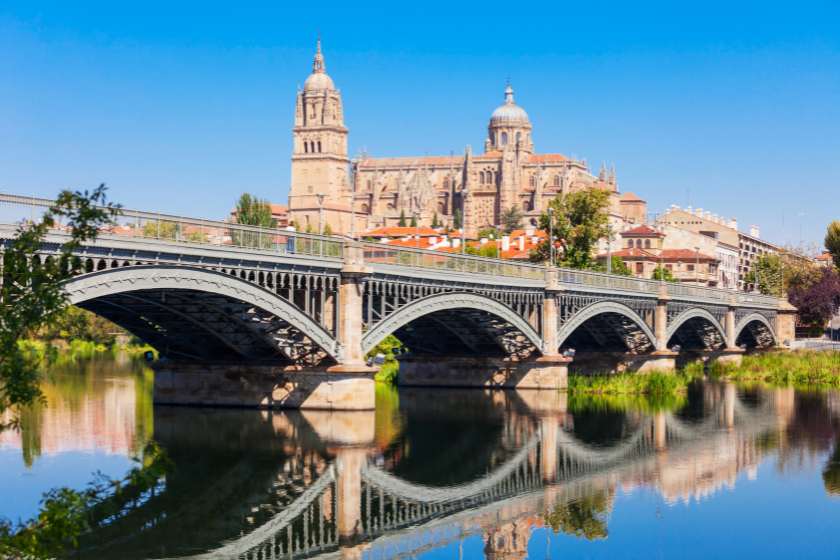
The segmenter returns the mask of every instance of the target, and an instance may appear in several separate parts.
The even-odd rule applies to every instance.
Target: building
[[[281,205],[269,204],[271,211],[271,216],[278,228],[283,228],[289,225],[288,218],[288,207]],[[237,210],[233,209],[230,213],[231,219],[230,217],[231,222],[236,223],[237,221]],[[317,228],[317,221],[313,227]]]
[[[608,173],[604,162],[598,174],[593,174],[586,161],[560,154],[536,154],[532,126],[525,110],[516,104],[510,83],[504,93],[504,103],[491,113],[483,154],[474,153],[469,145],[462,156],[374,158],[366,151],[350,162],[347,149],[348,130],[344,123],[340,91],[327,74],[319,40],[312,73],[297,94],[288,220],[317,227],[319,194],[323,195],[323,217],[333,230],[349,232],[352,219],[357,231],[397,225],[401,214],[418,216],[419,225],[430,225],[436,212],[439,220],[452,224],[456,208],[464,211],[467,234],[473,234],[482,228],[498,224],[503,211],[515,205],[526,213],[526,224],[534,226],[548,202],[558,195],[579,189],[600,188],[610,192],[611,221],[617,226],[645,222],[646,202],[631,193],[619,193],[614,168]]]
[[[744,279],[749,271],[754,267],[756,259],[760,256],[778,252],[781,247],[759,238],[759,227],[751,226],[749,234],[739,231],[737,219],[733,218],[729,220],[699,208],[694,211],[691,206],[682,211],[679,206],[672,205],[659,220],[666,225],[675,226],[701,234],[714,239],[730,247],[738,247],[737,275],[734,288],[740,291],[752,291],[756,288],[751,284],[745,284]],[[731,284],[732,280],[726,279]]]

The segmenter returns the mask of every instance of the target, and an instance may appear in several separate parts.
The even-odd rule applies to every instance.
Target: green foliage
[[[802,350],[771,352],[744,356],[741,364],[723,364],[716,362],[710,365],[710,374],[723,378],[783,383],[840,385],[840,351],[816,351]]]
[[[771,294],[781,298],[782,294],[782,288],[781,281],[783,258],[779,253],[771,253],[758,256],[748,272],[744,277],[745,284],[755,284],[755,269],[758,268],[758,286],[761,293]]]
[[[301,230],[301,225],[299,221],[297,220],[296,219],[293,223],[294,228],[296,232],[300,232]]]
[[[524,213],[522,213],[516,205],[512,205],[511,207],[503,211],[501,217],[501,222],[503,234],[508,235],[510,234],[515,230],[524,228],[523,223]]]
[[[470,255],[492,258],[498,258],[498,248],[494,245],[486,245],[480,248],[476,248],[475,243],[467,242],[464,248],[464,253]]]
[[[560,533],[586,539],[590,541],[605,539],[609,536],[608,525],[610,496],[606,493],[599,493],[581,500],[569,502],[558,506],[553,510],[547,512],[546,522],[553,530],[556,535]]]
[[[623,260],[617,256],[611,256],[611,274],[625,276],[633,276],[632,270],[626,266]],[[606,262],[606,258],[596,260],[592,267],[593,271],[605,273],[607,272]]]
[[[453,229],[461,229],[463,226],[463,217],[460,208],[457,208],[453,215]]]
[[[147,221],[141,228],[143,237],[176,240],[176,223],[171,221],[161,220],[154,220],[152,221]]]
[[[671,282],[679,282],[680,279],[674,278],[670,270],[666,268],[662,268],[661,266],[657,266],[653,272],[652,279],[657,280]]]
[[[560,265],[568,268],[587,269],[592,268],[592,254],[600,238],[607,236],[609,232],[607,228],[609,213],[609,193],[602,189],[588,189],[565,195],[561,194],[549,203],[549,207],[554,208],[553,229],[560,245],[559,254],[562,258]],[[550,242],[547,238],[536,248],[531,251],[530,262],[548,262]],[[540,216],[539,230],[550,231],[552,223],[550,215],[546,211]]]
[[[329,223],[327,221],[324,226],[323,233],[324,235],[331,236],[333,235],[333,232]]]
[[[400,215],[399,221],[398,223],[398,227],[407,227],[406,218],[404,209],[402,209]]]
[[[18,524],[5,520],[0,520],[0,558],[27,558],[44,559],[53,558],[67,550],[68,545],[75,546],[78,535],[105,522],[135,497],[157,485],[172,465],[166,453],[154,442],[147,445],[141,458],[135,458],[135,467],[131,469],[126,477],[120,480],[112,480],[100,474],[84,491],[78,491],[64,487],[54,489],[46,493],[41,502],[42,508],[37,517]]]
[[[829,253],[831,254],[834,266],[840,269],[840,221],[834,220],[828,225],[826,236],[824,240],[824,244]]]
[[[272,217],[270,204],[267,199],[261,201],[255,196],[243,192],[236,204],[236,223],[247,225],[271,228],[276,227],[276,220]]]
[[[51,341],[57,339],[63,339],[69,341],[84,341],[107,346],[113,345],[116,339],[116,334],[126,332],[122,328],[91,312],[74,306],[67,306],[56,314],[53,321],[48,324],[41,326],[38,330],[27,333],[29,339],[43,341]]]
[[[437,212],[435,212],[432,219],[431,228],[433,229],[437,229],[439,228],[441,224],[439,220]]]
[[[567,390],[568,394],[578,394],[587,393],[607,395],[612,394],[642,394],[656,396],[675,395],[684,392],[697,373],[691,370],[687,372],[660,372],[654,371],[642,374],[632,372],[616,374],[574,375],[569,375]]]
[[[489,240],[496,240],[499,234],[494,228],[485,228],[478,231],[477,235],[477,239],[486,238]]]
[[[306,233],[313,233],[313,231],[311,223],[307,223],[305,230]]]
[[[410,223],[410,227],[417,227],[418,225],[418,223],[415,215],[412,215],[412,217]]]
[[[375,381],[381,383],[396,384],[399,368],[399,364],[393,351],[396,349],[402,352],[403,344],[393,335],[389,335],[378,344],[366,355],[366,359],[374,357],[378,354],[383,354],[385,357],[385,361],[381,367],[380,371],[375,375]]]

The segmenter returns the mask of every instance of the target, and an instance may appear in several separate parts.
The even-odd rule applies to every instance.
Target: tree
[[[501,218],[502,230],[505,235],[510,235],[513,231],[523,228],[523,223],[524,213],[522,213],[516,205],[512,205],[511,207],[503,211]]]
[[[658,266],[653,270],[652,279],[657,280],[671,282],[679,282],[679,279],[673,277],[672,273],[669,269]]]
[[[24,350],[17,342],[25,333],[37,331],[53,322],[68,303],[65,285],[75,274],[79,264],[71,254],[85,243],[95,239],[101,229],[114,225],[120,206],[106,202],[105,186],[101,185],[91,193],[62,191],[39,223],[31,223],[20,227],[2,254],[4,281],[0,290],[0,418],[7,418],[6,412],[45,403],[45,397],[39,386],[38,372],[43,360],[49,361],[55,353],[47,351],[42,358]],[[69,543],[74,545],[76,536],[90,528],[92,519],[105,519],[122,504],[123,490],[130,488],[141,493],[156,483],[169,465],[168,460],[156,444],[150,444],[143,459],[145,466],[135,467],[123,481],[114,481],[101,477],[86,490],[80,492],[66,488],[55,489],[45,494],[42,508],[37,518],[15,524],[5,519],[0,520],[0,558],[52,558],[62,553]],[[58,255],[41,261],[39,256],[48,230],[56,224],[56,218],[62,218],[70,233],[70,239],[60,247]],[[14,416],[0,427],[0,431],[18,426],[20,417]]]
[[[276,220],[272,217],[271,206],[267,199],[261,201],[255,196],[243,192],[236,204],[236,223],[247,225],[272,228],[276,228]]]
[[[619,256],[611,256],[611,274],[625,276],[632,276],[633,274],[631,269],[625,265],[624,261]],[[606,273],[606,258],[601,258],[597,260],[597,264],[593,265],[592,270],[599,272]]]
[[[830,317],[833,303],[835,310],[840,304],[840,278],[832,266],[820,269],[820,280],[807,289],[791,289],[788,293],[790,303],[797,307],[800,319],[805,323],[813,325],[822,325]]]
[[[453,215],[453,228],[458,230],[463,227],[463,219],[462,214],[460,209],[456,209]]]
[[[326,224],[325,222],[323,234],[328,236],[332,236],[333,234],[330,224],[327,222]]]
[[[548,206],[555,209],[553,220],[553,231],[560,245],[559,253],[562,258],[560,264],[568,268],[583,269],[590,269],[592,265],[592,254],[599,239],[608,235],[609,192],[601,188],[574,192],[567,195],[559,194]],[[531,251],[530,262],[545,262],[549,260],[549,242],[547,238]],[[545,211],[540,218],[540,229],[547,232],[551,230],[552,221],[549,214]]]
[[[313,231],[311,223],[308,222],[306,226],[305,231],[307,233],[312,233]]]
[[[748,284],[755,284],[755,269],[758,268],[758,290],[762,293],[770,294],[780,297],[782,288],[782,269],[784,261],[783,257],[778,253],[769,253],[757,257],[753,265],[750,269],[744,276],[744,282]]]
[[[491,258],[498,258],[498,250],[495,245],[486,245],[480,248],[475,247],[474,243],[466,242],[464,250],[465,254],[484,257]]]
[[[441,224],[439,223],[438,216],[437,212],[434,212],[433,219],[432,218],[431,228],[433,229],[437,229],[439,228]]]
[[[831,255],[834,263],[834,266],[840,269],[840,221],[834,219],[829,225],[827,229],[827,234],[824,241],[825,247]]]
[[[417,218],[416,220],[416,215],[412,215],[412,217],[410,223],[410,227],[417,227],[418,225]]]
[[[547,514],[546,522],[553,530],[557,534],[561,532],[567,535],[585,538],[590,541],[604,539],[609,536],[608,525],[609,498],[603,495],[589,496],[582,500],[574,501],[558,506]]]
[[[403,209],[402,208],[398,224],[398,227],[407,227],[406,225],[406,221],[405,210]]]

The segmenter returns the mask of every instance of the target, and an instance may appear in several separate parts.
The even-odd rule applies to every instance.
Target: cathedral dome
[[[529,123],[527,114],[523,109],[515,104],[514,97],[514,93],[509,83],[505,92],[505,100],[504,104],[496,109],[491,116],[491,125],[518,124],[525,124]]]
[[[325,72],[324,58],[321,52],[321,45],[319,36],[316,54],[314,58],[313,73],[306,81],[304,85],[304,92],[311,92],[324,91],[326,90],[331,91],[335,90],[333,82],[329,76]]]

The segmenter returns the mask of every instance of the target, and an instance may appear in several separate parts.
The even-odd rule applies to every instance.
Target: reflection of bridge
[[[79,250],[75,278],[67,285],[71,301],[120,325],[159,350],[169,361],[156,374],[157,402],[335,408],[368,408],[373,406],[372,369],[364,365],[364,355],[389,334],[395,334],[412,352],[402,358],[401,383],[421,385],[514,386],[521,388],[555,388],[563,384],[570,359],[561,356],[563,347],[577,350],[573,365],[593,359],[601,369],[673,367],[676,356],[669,348],[713,358],[738,356],[739,346],[772,347],[790,329],[792,316],[772,297],[468,256],[390,247],[382,244],[349,242],[336,238],[126,210],[120,226],[104,231],[97,241]],[[15,233],[10,224],[36,218],[52,201],[2,194],[0,236],[6,242]],[[49,237],[40,259],[50,259],[66,236],[59,226]],[[4,281],[14,281],[13,271],[5,270]]]
[[[530,415],[530,431],[525,422],[517,424],[511,441],[521,441],[519,448],[487,474],[469,482],[444,488],[402,480],[378,466],[369,446],[372,440],[372,413],[357,412],[307,413],[304,417],[318,434],[323,434],[336,460],[321,470],[319,476],[297,490],[294,499],[255,528],[229,540],[211,552],[178,557],[202,560],[325,557],[334,556],[393,559],[412,557],[424,551],[477,534],[494,536],[487,544],[506,545],[498,527],[532,516],[539,516],[559,505],[578,502],[594,494],[610,492],[618,481],[650,477],[650,472],[665,472],[673,462],[682,476],[695,476],[693,469],[679,468],[680,462],[706,452],[719,458],[722,449],[750,441],[775,429],[785,408],[772,393],[761,394],[757,405],[743,403],[732,385],[705,388],[714,401],[701,419],[663,412],[634,419],[630,433],[612,445],[590,444],[575,436],[567,418],[562,397],[553,409]],[[300,480],[302,461],[281,477]],[[336,432],[335,425],[353,426]]]

